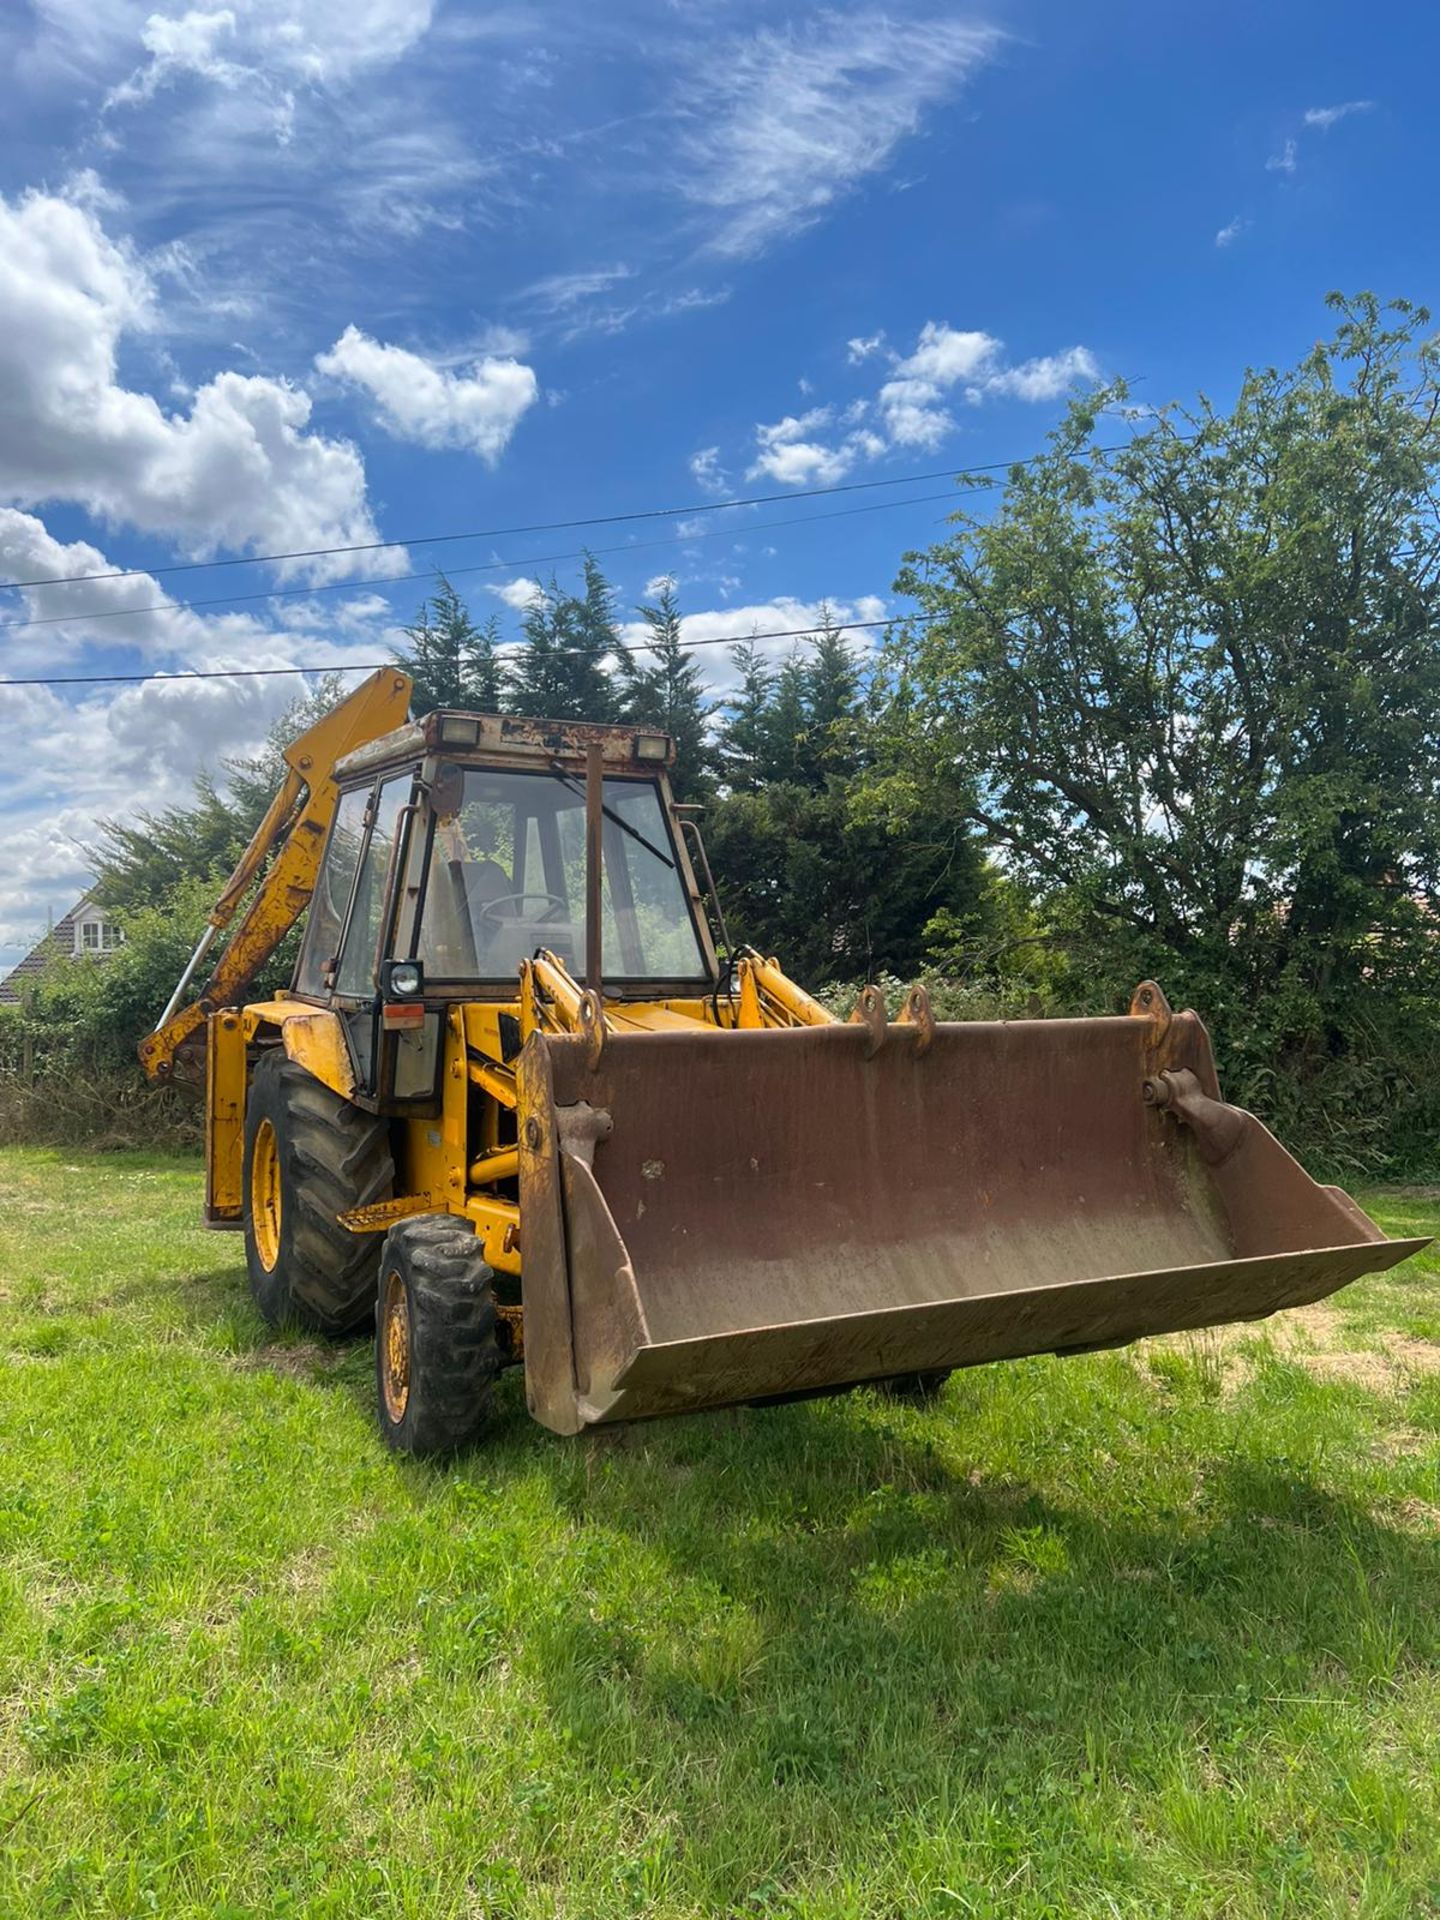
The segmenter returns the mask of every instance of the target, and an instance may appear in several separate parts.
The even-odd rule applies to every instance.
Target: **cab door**
[[[344,1025],[359,1092],[375,1100],[387,1094],[387,1037],[383,1032],[379,999],[379,965],[386,952],[393,922],[396,882],[403,865],[413,809],[414,776],[410,771],[381,780],[370,796],[365,813],[365,829],[337,961],[332,974],[332,1002]]]

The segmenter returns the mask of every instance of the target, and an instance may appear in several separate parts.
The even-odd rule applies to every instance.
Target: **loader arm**
[[[407,716],[412,682],[403,672],[388,668],[377,671],[284,751],[286,777],[217,900],[197,947],[156,1029],[139,1044],[139,1056],[149,1078],[166,1078],[180,1049],[214,1009],[236,1005],[311,900],[324,844],[339,800],[334,768],[346,755],[401,725]],[[211,975],[195,999],[185,1005],[188,989],[219,935],[229,929],[246,894],[263,872],[263,878],[219,953]]]

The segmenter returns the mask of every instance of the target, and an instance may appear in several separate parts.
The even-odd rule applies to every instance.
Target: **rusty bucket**
[[[878,1023],[754,1031],[691,1030],[531,1038],[520,1063],[521,1170],[527,1394],[533,1414],[558,1431],[841,1387],[867,1380],[1035,1354],[1115,1347],[1146,1335],[1260,1317],[1320,1299],[1365,1273],[1389,1268],[1427,1242],[1387,1239],[1344,1192],[1315,1183],[1255,1118],[1220,1102],[1208,1036],[1194,1013],[1173,1015],[1147,986],[1129,1017],[906,1026]]]

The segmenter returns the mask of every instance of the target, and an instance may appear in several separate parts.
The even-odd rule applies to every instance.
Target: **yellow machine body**
[[[1313,1182],[1256,1119],[1222,1102],[1204,1026],[1143,982],[1127,1015],[1081,1020],[943,1024],[916,988],[894,1021],[873,987],[842,1023],[765,956],[746,950],[717,961],[688,837],[668,790],[668,741],[632,730],[448,713],[397,728],[409,690],[402,674],[377,674],[287,755],[293,773],[217,907],[217,930],[250,901],[208,985],[144,1044],[146,1069],[161,1075],[205,1032],[208,1222],[239,1227],[256,1201],[245,1180],[245,1115],[257,1060],[273,1048],[343,1101],[388,1121],[394,1194],[338,1213],[351,1234],[378,1234],[418,1214],[468,1222],[495,1277],[509,1358],[524,1365],[530,1411],[556,1432],[739,1402],[776,1399],[1038,1352],[1081,1351],[1299,1305],[1400,1260],[1425,1242],[1387,1240],[1345,1194]],[[501,846],[516,892],[475,906],[476,859],[460,823],[485,819],[506,772],[585,793],[587,842],[583,887],[587,985],[577,980],[579,865],[564,880],[540,810]],[[247,1003],[244,988],[307,903],[360,803],[367,796],[352,894],[330,955],[313,923],[292,990]],[[603,967],[600,920],[636,954],[653,939],[657,910],[634,890],[604,894],[636,842],[669,870],[670,953],[693,934],[692,978],[642,981]],[[412,998],[399,990],[423,953],[455,955],[425,919],[446,910],[477,953],[466,918],[523,952],[506,981],[425,980]],[[383,880],[367,906],[362,878],[383,818],[392,822]],[[524,892],[522,838],[544,853],[546,888]],[[480,797],[464,812],[455,781],[473,777]],[[547,926],[567,932],[569,955],[545,943]],[[645,798],[644,832],[622,803]],[[370,945],[351,967],[357,924]]]

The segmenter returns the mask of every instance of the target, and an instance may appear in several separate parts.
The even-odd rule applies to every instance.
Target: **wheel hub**
[[[388,1417],[396,1423],[403,1419],[408,1402],[410,1383],[410,1332],[408,1306],[400,1273],[391,1269],[385,1278],[380,1329],[382,1390]]]
[[[257,1256],[265,1272],[272,1272],[279,1260],[281,1221],[281,1192],[279,1144],[273,1124],[267,1117],[258,1124],[252,1150],[250,1208],[252,1228]]]

